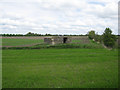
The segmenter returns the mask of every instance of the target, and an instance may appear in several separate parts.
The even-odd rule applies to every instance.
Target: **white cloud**
[[[0,3],[0,31],[2,31],[2,33],[24,33],[24,34],[30,31],[32,32],[46,34],[44,33],[61,34],[85,34],[92,29],[101,34],[102,34],[105,28],[108,27],[112,29],[113,33],[118,34],[117,20],[118,16],[117,17],[118,0],[93,0],[1,0]]]

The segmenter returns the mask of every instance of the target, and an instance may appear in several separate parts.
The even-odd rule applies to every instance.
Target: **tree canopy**
[[[113,47],[115,45],[116,37],[116,36],[112,34],[112,30],[110,28],[106,28],[103,34],[103,41],[104,45],[106,45],[108,47]]]

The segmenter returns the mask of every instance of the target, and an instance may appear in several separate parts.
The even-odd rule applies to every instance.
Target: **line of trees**
[[[63,36],[64,35],[57,34],[52,35],[54,34],[41,34],[29,32],[28,33],[24,35],[25,34],[0,34],[0,36]],[[64,36],[87,36],[85,35],[81,35],[83,34],[79,35],[67,35],[65,33]]]
[[[102,35],[98,35],[97,32],[96,34],[94,30],[89,31],[88,33],[88,37],[92,40],[96,42],[103,43],[105,46],[113,48],[115,45],[115,43],[118,38],[116,35],[112,34],[112,30],[110,28],[106,28],[103,34]]]

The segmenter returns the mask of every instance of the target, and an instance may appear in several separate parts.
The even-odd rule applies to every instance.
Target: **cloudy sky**
[[[89,31],[91,30],[95,30],[98,34],[102,34],[104,31],[106,27],[110,27],[114,34],[118,34],[118,1],[120,0],[0,0],[0,33],[10,33],[21,34],[25,34],[28,32],[39,33],[44,34],[48,33],[53,34],[85,34]]]

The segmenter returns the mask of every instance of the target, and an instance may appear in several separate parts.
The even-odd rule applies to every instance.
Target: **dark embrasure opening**
[[[63,43],[66,43],[67,42],[67,38],[63,38]]]

